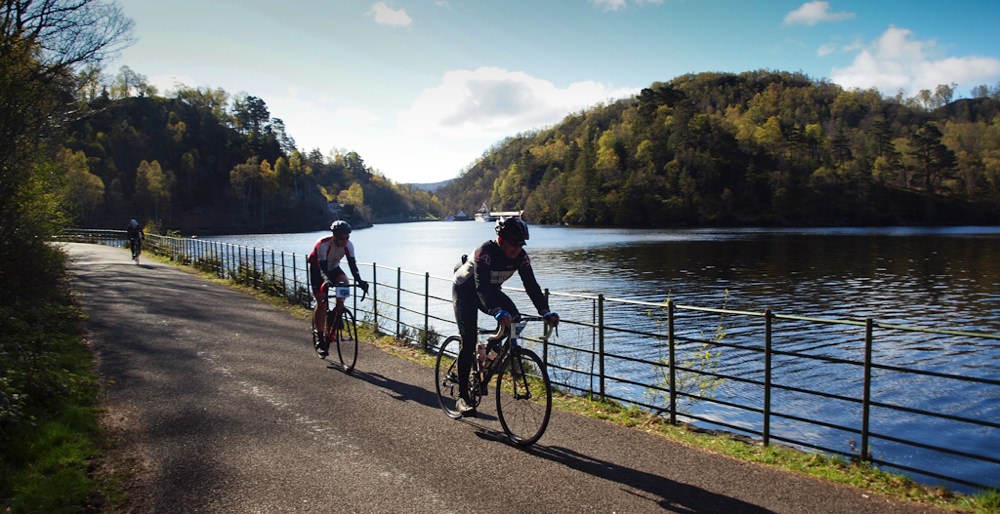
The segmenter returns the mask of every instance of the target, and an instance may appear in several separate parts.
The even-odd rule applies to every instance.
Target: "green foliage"
[[[737,74],[703,73],[652,84],[638,95],[568,116],[556,127],[511,137],[490,149],[470,169],[438,192],[447,210],[473,212],[485,200],[495,210],[524,209],[530,222],[633,226],[714,225],[849,225],[932,223],[994,223],[1000,213],[997,164],[1000,153],[1000,101],[994,97],[952,101],[953,92],[946,86],[911,99],[883,98],[875,90],[851,91],[798,73],[761,71]]]
[[[714,392],[726,381],[716,374],[722,354],[718,346],[726,337],[726,330],[723,322],[725,317],[720,313],[720,318],[711,335],[702,333],[700,339],[690,344],[677,344],[675,349],[674,390],[677,396],[676,413],[688,413],[691,407],[701,400],[714,398]],[[670,410],[670,360],[669,354],[656,360],[654,371],[657,376],[657,388],[649,388],[645,394],[646,400],[655,405],[663,405],[661,412]],[[668,305],[647,315],[655,317],[658,325],[665,333],[668,329]],[[724,299],[728,300],[728,290]]]
[[[252,287],[263,291],[267,294],[273,296],[284,296],[284,286],[280,281],[268,276],[267,272],[259,270],[254,267],[247,265],[240,265],[238,269],[232,273],[231,279],[238,284]]]
[[[99,438],[96,408],[98,385],[93,370],[93,356],[79,337],[78,326],[83,314],[62,296],[68,286],[61,278],[64,263],[54,250],[49,262],[51,267],[35,276],[39,293],[26,298],[22,295],[4,294],[11,300],[0,308],[0,331],[5,335],[0,341],[0,480],[0,509],[8,508],[15,512],[77,512],[85,505],[93,487],[88,474],[88,462],[96,453],[96,442]]]
[[[157,96],[155,89],[144,87],[144,77],[124,73],[114,96],[90,98],[88,114],[73,122],[63,144],[73,152],[86,155],[87,171],[105,184],[104,201],[85,220],[93,226],[117,227],[130,217],[145,218],[187,231],[238,230],[313,230],[326,226],[333,217],[349,215],[352,222],[362,227],[373,221],[397,221],[440,216],[443,211],[439,202],[427,193],[393,183],[368,166],[356,151],[325,156],[316,149],[307,153],[296,149],[281,120],[273,117],[260,98],[242,95],[232,99],[221,89],[182,89],[169,98]],[[351,208],[344,214],[327,203],[338,200]]]

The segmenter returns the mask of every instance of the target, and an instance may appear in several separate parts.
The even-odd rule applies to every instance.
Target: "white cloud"
[[[403,9],[395,10],[383,2],[377,2],[369,12],[373,17],[376,23],[381,25],[396,26],[408,26],[413,22]]]
[[[797,9],[788,13],[784,19],[784,25],[799,25],[799,24],[811,26],[823,22],[833,22],[845,20],[854,17],[854,13],[848,12],[830,12],[830,7],[829,2],[821,0],[817,0],[803,4]]]
[[[605,11],[617,11],[626,8],[627,4],[627,0],[591,0],[591,3],[595,6]],[[633,3],[640,6],[649,5],[661,5],[664,0],[633,0]]]
[[[397,120],[402,129],[416,133],[432,133],[451,138],[465,139],[506,137],[514,134],[555,124],[572,112],[581,110],[601,102],[637,94],[637,89],[622,89],[614,90],[593,81],[580,82],[561,88],[548,81],[520,72],[491,67],[485,67],[474,70],[458,70],[447,72],[438,86],[424,90],[407,110],[398,113]]]
[[[828,43],[830,44],[825,44],[820,46],[817,50],[817,55],[820,57],[824,57],[832,54],[837,51],[837,45],[832,43]]]
[[[164,75],[156,75],[148,78],[147,82],[157,88],[159,96],[167,96],[171,93],[183,88],[190,88],[195,87],[196,81],[193,77],[170,74]]]
[[[592,3],[596,6],[606,11],[616,11],[622,9],[626,6],[626,0],[592,0]]]
[[[938,85],[955,83],[960,86],[971,87],[979,84],[996,82],[1000,77],[1000,59],[976,56],[956,57],[942,57],[935,40],[916,40],[911,30],[890,26],[874,43],[864,46],[848,67],[832,69],[831,80],[843,87],[864,89],[875,87],[883,93],[891,95],[901,90],[911,95],[923,89],[933,90]]]

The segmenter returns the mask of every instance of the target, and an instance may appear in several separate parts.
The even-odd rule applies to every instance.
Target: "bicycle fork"
[[[531,391],[527,384],[528,379],[527,375],[524,371],[522,362],[515,352],[511,355],[510,362],[510,367],[512,390],[513,395],[516,400],[532,399]]]

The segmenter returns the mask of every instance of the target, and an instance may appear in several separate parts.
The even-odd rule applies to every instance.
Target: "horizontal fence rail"
[[[758,438],[765,446],[774,442],[864,462],[913,476],[920,481],[973,490],[1000,487],[1000,334],[883,323],[873,319],[843,320],[685,305],[670,300],[661,303],[545,291],[562,318],[559,337],[543,343],[528,337],[521,343],[535,348],[548,366],[553,384],[568,392],[638,407],[668,418],[672,424],[680,420]],[[360,263],[372,286],[368,299],[356,303],[360,319],[379,331],[434,351],[444,336],[456,332],[451,302],[451,279],[372,263]],[[148,234],[143,249],[311,308],[312,304],[306,256],[206,240]],[[125,230],[66,230],[57,240],[125,246]],[[523,290],[509,289],[517,305],[531,305]],[[972,352],[982,356],[955,364],[954,356]]]

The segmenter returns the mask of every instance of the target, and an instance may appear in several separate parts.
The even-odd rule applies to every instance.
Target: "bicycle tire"
[[[457,419],[463,415],[456,409],[456,404],[459,398],[458,371],[458,358],[461,347],[461,338],[457,336],[450,336],[440,346],[436,360],[435,369],[435,385],[439,403],[442,409],[450,418]]]
[[[497,414],[504,431],[512,442],[518,445],[525,446],[535,443],[545,432],[551,415],[552,389],[545,365],[533,351],[518,347],[506,361],[498,374],[495,391]]]
[[[138,263],[138,258],[141,253],[141,242],[137,240],[132,240],[129,244],[132,256],[132,260]]]
[[[315,318],[314,317],[311,324],[312,328],[312,338],[313,348],[317,350],[319,343],[319,333],[317,329],[316,324]]]
[[[339,311],[343,320],[338,328],[335,318],[332,326],[333,340],[336,341],[338,355],[343,369],[347,373],[351,373],[355,367],[358,353],[358,340],[356,323],[353,313],[345,307]]]

